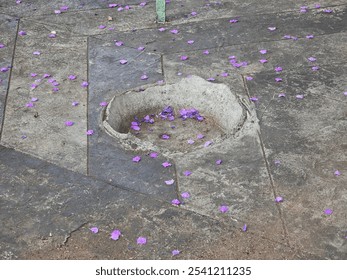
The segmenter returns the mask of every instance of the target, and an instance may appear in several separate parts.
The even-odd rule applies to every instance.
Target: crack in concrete
[[[66,235],[62,245],[65,246],[67,243],[69,239],[73,233],[79,230],[87,224],[90,222],[88,221],[83,223],[75,229],[71,231]]]

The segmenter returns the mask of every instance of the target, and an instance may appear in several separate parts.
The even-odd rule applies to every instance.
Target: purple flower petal
[[[78,106],[79,104],[79,102],[75,101],[73,103],[72,101],[72,106]]]
[[[120,62],[120,64],[124,65],[125,63],[126,65],[128,61],[124,59],[122,59],[118,62]]]
[[[220,76],[225,77],[229,76],[229,74],[225,72],[224,72],[220,74]]]
[[[193,13],[192,11],[190,15],[192,16],[196,16],[197,14],[197,12],[193,11]]]
[[[282,67],[275,67],[275,72],[282,72],[283,68],[282,70]]]
[[[92,227],[91,229],[90,227],[90,231],[94,234],[97,234],[99,231],[100,230],[96,227]]]
[[[89,83],[87,81],[83,81],[81,84],[81,87],[85,87],[84,88],[88,87]]]
[[[283,202],[283,198],[284,197],[278,196],[274,199],[276,200],[274,201],[278,203]]]
[[[137,238],[137,244],[140,245],[144,245],[148,242],[147,241],[146,237],[141,236]]]
[[[54,88],[51,90],[55,92],[59,91],[59,88],[54,87]]]
[[[108,104],[109,103],[104,101],[99,104],[101,107],[106,107]]]
[[[347,91],[343,93],[346,97],[347,95]]]
[[[261,54],[266,54],[267,52],[267,50],[265,49],[263,49],[259,51]]]
[[[70,8],[67,6],[63,6],[59,9],[62,11],[66,11]]]
[[[311,62],[315,62],[316,60],[316,58],[314,57],[310,57],[307,59]]]
[[[324,9],[323,12],[326,13],[331,13],[334,11],[330,9]]]
[[[324,212],[324,214],[328,215],[332,215],[333,211],[334,210],[327,208],[329,209],[325,209]]]
[[[286,39],[291,39],[293,37],[290,35],[284,35],[283,38]]]
[[[256,97],[253,97],[249,98],[249,99],[254,102],[258,101],[258,98]]]
[[[121,41],[116,41],[115,39],[115,45],[119,47],[123,45],[125,44]]]
[[[147,2],[142,2],[138,5],[142,7],[143,7],[147,5]]]
[[[281,163],[281,161],[279,160],[274,160],[274,162],[275,166],[279,166]]]
[[[148,76],[144,74],[144,75],[141,76],[141,80],[147,80],[148,78]]]
[[[25,106],[29,108],[34,107],[34,104],[30,102],[31,103],[27,103]]]
[[[342,173],[338,170],[337,169],[334,173],[335,176],[340,176],[341,174]]]
[[[4,44],[0,43],[0,49],[4,48],[6,46]]]
[[[137,156],[133,157],[132,161],[136,163],[140,162],[141,161],[141,157],[140,156]]]
[[[119,11],[123,11],[125,9],[122,7],[120,7],[116,10]]]
[[[219,210],[221,213],[225,213],[229,211],[229,207],[225,205],[221,205],[219,208]]]
[[[205,50],[204,49],[203,54],[208,55],[209,54],[209,50]]]
[[[180,254],[180,251],[178,250],[173,250],[172,252],[172,256],[175,256]]]
[[[163,134],[161,138],[165,140],[171,139],[170,138],[170,136],[166,134]]]
[[[43,78],[47,78],[51,77],[51,75],[47,73],[46,72],[43,76]],[[56,80],[51,81],[53,82]]]
[[[253,80],[253,77],[249,76],[244,77],[247,78],[245,79],[249,81]]]
[[[165,182],[166,185],[170,185],[174,184],[174,181],[175,180],[171,179],[166,181]]]
[[[110,238],[113,240],[118,240],[121,235],[121,234],[120,230],[116,229],[112,231],[111,234]]]
[[[215,81],[215,78],[211,77],[206,80],[208,81]]]
[[[35,55],[39,55],[42,54],[38,51],[34,51],[33,54]]]
[[[39,74],[35,73],[31,73],[30,75],[31,77],[35,77]]]
[[[33,102],[37,102],[38,100],[38,98],[34,97],[32,97],[31,100]]]
[[[58,36],[54,33],[51,33],[47,36],[50,38],[55,38]]]
[[[2,67],[0,70],[0,72],[4,72],[3,73],[8,71],[10,69],[7,67]]]
[[[179,32],[179,30],[175,29],[171,30],[170,29],[170,33],[174,34],[178,34]]]
[[[63,12],[60,10],[54,10],[54,13],[57,14],[61,14]]]
[[[69,75],[68,78],[70,80],[75,80],[76,78],[76,76],[74,75]]]
[[[210,146],[213,142],[211,141],[206,141],[204,145],[204,147],[206,147]]]
[[[236,19],[230,19],[229,22],[232,23],[237,23],[239,21]]]
[[[183,172],[184,176],[189,176],[193,173],[191,171],[187,170]]]
[[[197,137],[197,139],[203,139],[205,136],[201,134],[198,134]]]
[[[89,136],[94,134],[94,130],[87,130],[86,132],[86,136],[87,134]]]
[[[151,152],[149,156],[152,158],[157,158],[158,157],[158,153],[156,152],[152,152],[152,154]]]
[[[167,29],[163,27],[158,29],[160,32],[163,32]]]
[[[181,201],[177,199],[173,199],[171,202],[171,204],[177,206],[181,204]]]
[[[259,62],[263,64],[269,62],[265,59],[260,59]]]
[[[66,121],[65,124],[67,126],[73,126],[74,124],[74,122],[72,121]]]
[[[321,5],[319,4],[315,4],[314,8],[315,7],[317,9],[321,8]]]
[[[108,7],[110,8],[114,8],[118,6],[118,4],[109,4]]]
[[[268,27],[267,29],[270,31],[274,31],[278,28],[274,27]]]
[[[317,71],[321,68],[318,66],[314,66],[310,68],[314,71]]]
[[[276,77],[275,80],[277,82],[282,82],[284,80],[282,78]]]
[[[300,94],[302,95],[296,95],[296,99],[303,99],[304,97],[304,95]]]
[[[189,40],[188,39],[187,44],[191,44],[190,45],[194,43],[194,40]]]
[[[188,192],[183,192],[182,194],[181,192],[181,197],[185,199],[191,198],[190,197],[190,193]]]
[[[137,50],[141,51],[145,50],[145,47],[143,46],[139,46]]]
[[[215,164],[216,162],[216,165],[221,165],[222,161],[223,160],[218,159],[220,160],[216,160]]]
[[[278,97],[285,97],[286,96],[285,93],[282,93],[278,94]]]
[[[187,60],[188,58],[188,56],[186,56],[182,55],[181,57],[180,55],[180,59],[183,61]]]
[[[168,162],[164,162],[163,164],[162,162],[162,166],[166,168],[172,166],[172,164]]]
[[[194,140],[190,139],[186,142],[189,144],[194,144],[196,142]]]
[[[242,231],[245,232],[247,231],[247,225],[245,223],[243,227],[242,226]]]
[[[310,34],[311,35],[307,35],[306,38],[309,39],[313,39],[314,37],[314,35]]]
[[[27,35],[28,34],[24,31],[20,31],[19,30],[18,35],[23,36]]]

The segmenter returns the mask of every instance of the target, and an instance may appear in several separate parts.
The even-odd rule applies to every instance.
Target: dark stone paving
[[[301,4],[283,0],[279,1],[173,1],[168,5],[168,24],[155,24],[154,0],[141,9],[136,0],[132,1],[130,11],[107,8],[109,1],[24,1],[20,4],[0,0],[0,42],[6,46],[0,50],[0,67],[14,66],[8,72],[0,72],[0,122],[2,126],[0,153],[0,217],[2,221],[0,239],[0,259],[170,259],[172,249],[183,250],[178,259],[347,259],[346,188],[346,95],[346,1],[320,1],[321,5],[333,9],[330,14],[314,8],[315,1],[305,1],[311,8],[305,13],[300,13]],[[124,149],[120,142],[106,133],[102,123],[105,109],[100,103],[109,101],[116,95],[153,86],[160,80],[170,84],[190,75],[196,75],[206,79],[213,78],[215,83],[225,83],[238,98],[247,115],[244,125],[237,134],[207,148],[188,153],[149,158],[149,151],[140,153]],[[54,93],[49,83],[40,81],[37,89],[30,89],[32,72],[49,73],[60,83],[60,91]],[[172,206],[170,201],[187,190],[192,196],[179,207]],[[247,61],[247,67],[234,68],[230,65],[229,56],[234,56],[239,61]],[[120,240],[112,241],[108,235],[115,227],[123,231]],[[136,246],[136,238],[141,235],[149,237],[147,246]],[[33,96],[39,98],[33,109],[24,106]],[[69,10],[56,16],[53,10],[68,4]],[[231,209],[223,215],[217,208],[226,203]],[[94,236],[88,229],[98,225],[100,233]],[[134,155],[142,155],[141,163],[131,162]],[[68,119],[76,122],[71,128],[63,125]],[[274,203],[276,195],[285,198],[282,203]],[[284,40],[284,35],[297,36],[297,40]],[[173,165],[167,169],[160,165],[169,160]],[[26,30],[27,36],[16,36],[18,30]],[[163,181],[174,178],[175,184],[168,186]],[[93,129],[95,134],[86,137],[87,129]],[[128,59],[127,65],[120,65],[119,59]],[[333,215],[324,214],[325,209],[333,209]],[[52,31],[56,32],[57,38],[47,38]],[[74,73],[78,78],[72,81],[67,77]],[[82,81],[89,81],[89,87],[81,87]],[[115,40],[124,42],[123,46],[115,46]],[[244,224],[249,225],[246,232],[240,231]],[[186,170],[193,172],[189,177],[182,174]],[[181,54],[189,57],[185,62],[180,59]],[[72,101],[78,101],[80,106],[71,106]],[[147,80],[140,80],[142,74],[149,76]],[[214,164],[217,159],[222,159],[222,165]],[[259,62],[263,57],[269,61],[264,64]],[[317,61],[309,62],[308,57],[315,57]],[[229,19],[238,19],[238,23],[230,23]],[[169,31],[175,29],[180,31],[174,35]],[[267,49],[266,55],[258,52],[262,49]],[[41,52],[40,56],[32,55],[36,50]],[[280,66],[284,71],[273,71]],[[207,48],[210,54],[202,54]]]

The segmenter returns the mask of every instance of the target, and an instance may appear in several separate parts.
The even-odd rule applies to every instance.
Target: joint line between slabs
[[[20,23],[20,18],[17,23],[16,34],[14,41],[14,43],[11,61],[11,65],[10,72],[8,78],[8,84],[7,88],[4,102],[3,117],[0,129],[0,142],[1,142],[3,134],[4,127],[6,115],[6,110],[8,98],[10,87],[12,75],[14,64],[14,60],[16,51],[16,47],[17,43],[19,29]]]
[[[87,72],[87,79],[88,83],[90,82],[89,71],[89,37],[87,37],[87,49],[86,54]],[[86,113],[86,119],[87,129],[88,131],[89,125],[89,86],[88,84],[87,90],[87,94]],[[86,175],[89,176],[89,143],[90,141],[88,135],[87,136],[87,142],[86,167]]]
[[[267,171],[269,177],[272,190],[274,198],[278,195],[277,194],[275,186],[270,170],[269,164],[267,159],[266,156],[264,145],[260,131],[259,130],[258,135],[263,155]],[[283,213],[279,205],[276,205],[278,210],[279,214],[281,220],[284,233],[286,240],[288,246],[290,246],[289,237],[287,228],[283,215]]]

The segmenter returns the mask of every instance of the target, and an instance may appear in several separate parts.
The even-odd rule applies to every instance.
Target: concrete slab
[[[87,122],[86,118],[87,112],[87,88],[81,86],[82,81],[87,81],[87,67],[86,63],[87,51],[87,40],[83,38],[48,38],[40,26],[28,23],[31,31],[24,36],[18,36],[10,84],[1,143],[60,165],[66,168],[83,173],[87,172],[87,162],[86,158],[87,148]],[[68,128],[65,124],[66,120],[74,122],[73,126]],[[19,30],[27,30],[26,23],[21,23]],[[75,74],[76,79],[71,81],[68,77]],[[74,101],[79,102],[79,106],[71,106]],[[35,103],[32,98],[39,98]],[[43,78],[46,73],[49,77]],[[32,73],[38,76],[32,77]]]
[[[333,259],[346,259],[346,240],[346,192],[344,171],[346,167],[346,158],[343,152],[346,146],[346,115],[344,91],[346,87],[346,67],[325,66],[318,71],[289,71],[281,75],[285,82],[280,85],[271,81],[276,77],[273,73],[262,73],[255,75],[255,79],[247,84],[251,96],[257,96],[259,100],[256,104],[260,121],[262,140],[266,149],[267,160],[277,195],[284,196],[284,201],[281,206],[286,223],[291,244],[302,248],[306,248],[311,252],[322,257]],[[324,214],[324,210],[332,208],[334,212],[331,216]],[[342,172],[341,176],[333,175],[336,170]],[[277,97],[280,92],[285,93],[286,97]]]

